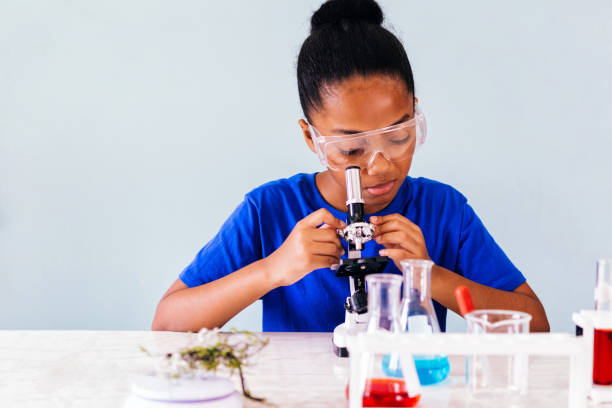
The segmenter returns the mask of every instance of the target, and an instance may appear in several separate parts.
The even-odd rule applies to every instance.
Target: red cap
[[[466,314],[475,310],[474,306],[473,301],[468,288],[465,285],[461,285],[456,288],[455,293],[456,299],[460,309],[461,315],[465,316]]]

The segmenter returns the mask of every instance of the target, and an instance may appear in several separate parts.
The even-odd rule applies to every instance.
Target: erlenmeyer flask
[[[433,261],[416,259],[401,261],[404,277],[404,292],[400,315],[400,322],[403,331],[413,333],[439,333],[440,329],[431,298],[431,270],[433,265]],[[430,355],[415,355],[414,360],[420,383],[424,385],[436,384],[444,380],[450,372],[450,366],[446,355],[434,354]]]
[[[383,367],[383,359],[387,357],[382,354],[364,354],[363,359],[364,367],[367,367],[362,403],[363,407],[411,407],[417,405],[421,392],[421,388],[412,358],[402,359],[394,355],[395,370],[403,369],[406,375],[388,375]],[[373,274],[366,276],[366,282],[368,293],[368,307],[370,315],[367,332],[374,333],[381,331],[396,333],[401,333],[401,328],[399,320],[399,312],[402,278],[397,275],[384,273],[382,274]]]

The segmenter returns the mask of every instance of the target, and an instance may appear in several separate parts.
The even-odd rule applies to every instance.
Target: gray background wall
[[[296,56],[309,28],[308,20],[320,1],[270,1],[256,2],[115,0],[82,2],[3,0],[0,7],[0,329],[148,329],[159,297],[249,190],[269,180],[320,169],[316,158],[305,148],[296,121],[301,117],[294,74]],[[472,1],[465,2],[381,1],[388,23],[404,42],[415,72],[417,92],[429,122],[429,139],[416,158],[412,174],[437,179],[459,188],[469,199],[494,236],[526,276],[547,309],[553,330],[571,330],[570,312],[592,306],[595,260],[612,254],[612,83],[612,3],[605,1],[520,1],[510,2]],[[261,328],[261,307],[254,304],[230,323],[237,328]],[[451,319],[450,329],[463,330],[459,318]]]

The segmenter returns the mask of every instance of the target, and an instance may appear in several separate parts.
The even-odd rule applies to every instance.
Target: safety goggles
[[[414,118],[396,125],[369,131],[347,135],[323,136],[314,126],[310,125],[316,150],[320,160],[323,165],[333,170],[342,170],[350,166],[358,166],[366,169],[373,161],[378,152],[390,161],[400,161],[408,159],[413,153],[416,147],[424,143],[426,135],[426,122],[425,117],[416,104]]]

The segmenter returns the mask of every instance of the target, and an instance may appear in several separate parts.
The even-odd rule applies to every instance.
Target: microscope
[[[346,347],[346,336],[353,331],[366,331],[368,319],[367,295],[365,283],[365,275],[382,272],[390,259],[385,256],[379,256],[362,258],[361,253],[365,243],[371,240],[374,235],[374,228],[372,224],[365,222],[364,202],[361,191],[360,168],[356,166],[352,166],[345,169],[347,196],[347,226],[343,229],[337,231],[339,236],[348,243],[348,255],[346,259],[341,259],[339,264],[332,265],[331,269],[335,271],[335,277],[349,277],[350,289],[350,295],[345,302],[345,322],[339,325],[334,330],[333,335],[334,353],[340,357],[348,357],[348,351]]]

